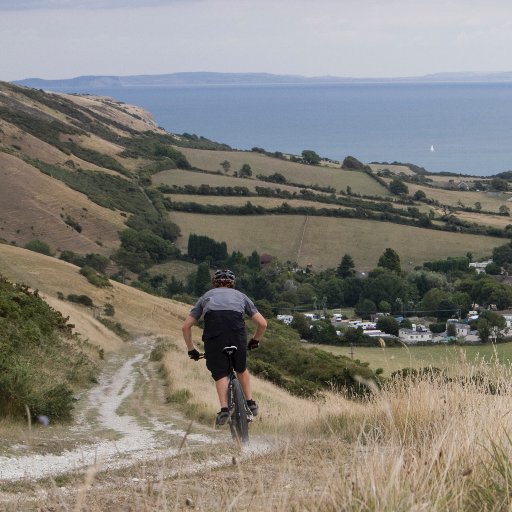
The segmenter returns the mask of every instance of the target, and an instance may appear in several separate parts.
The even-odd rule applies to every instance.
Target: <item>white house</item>
[[[489,264],[493,262],[493,261],[494,260],[490,259],[489,260],[480,262],[473,262],[469,263],[469,267],[475,269],[475,270],[478,274],[485,273],[485,269]]]
[[[467,324],[461,323],[457,323],[455,324],[456,332],[456,336],[459,337],[464,337],[464,338],[469,335],[470,330],[470,326]]]
[[[286,324],[286,325],[290,325],[292,323],[293,319],[293,315],[286,315],[278,314],[277,316],[277,320],[278,320]]]
[[[433,336],[429,330],[425,330],[419,331],[411,329],[401,328],[399,331],[399,339],[406,344],[413,344],[427,342],[432,342]]]

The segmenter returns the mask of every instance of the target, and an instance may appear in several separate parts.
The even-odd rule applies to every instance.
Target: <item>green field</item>
[[[244,164],[250,164],[254,178],[259,174],[267,176],[276,173],[282,174],[289,182],[313,185],[328,186],[334,187],[337,191],[341,190],[345,191],[349,185],[355,193],[370,195],[390,196],[388,190],[363,172],[342,170],[338,168],[311,166],[274,158],[255,152],[239,152],[199,150],[186,148],[179,148],[181,152],[185,154],[192,166],[202,169],[212,171],[222,170],[220,163],[226,160],[232,165],[229,174],[239,170]]]
[[[512,362],[512,342],[494,345],[448,346],[443,346],[395,347],[378,348],[374,347],[353,347],[353,357],[365,362],[369,362],[372,369],[383,368],[385,375],[389,375],[394,371],[407,367],[418,368],[429,366],[441,368],[453,368],[466,362],[470,363],[482,361],[496,361],[496,355],[501,362],[509,364]],[[351,357],[352,353],[350,347],[339,347],[324,345],[306,344],[305,346],[319,348],[337,354]]]
[[[312,264],[315,270],[337,266],[343,254],[348,253],[353,257],[357,270],[368,271],[375,267],[379,257],[387,247],[394,248],[400,256],[403,270],[410,270],[424,261],[464,255],[469,251],[477,258],[490,256],[493,247],[504,244],[504,239],[431,230],[375,221],[290,215],[237,216],[195,214],[180,212],[170,212],[170,219],[179,225],[183,235],[178,241],[178,246],[186,253],[188,234],[193,233],[208,236],[218,241],[226,241],[229,251],[237,250],[249,255],[255,248],[260,254],[269,253],[284,261],[295,261],[302,265]]]

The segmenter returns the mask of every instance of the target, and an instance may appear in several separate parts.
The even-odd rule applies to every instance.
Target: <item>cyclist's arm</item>
[[[196,348],[194,345],[192,338],[192,326],[197,322],[196,318],[191,315],[189,315],[185,320],[182,326],[182,331],[184,340],[189,351]]]
[[[256,331],[253,337],[253,339],[260,341],[265,331],[267,326],[267,322],[263,316],[258,312],[251,317],[251,321],[256,324]]]

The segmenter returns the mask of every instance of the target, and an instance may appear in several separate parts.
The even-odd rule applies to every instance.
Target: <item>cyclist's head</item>
[[[235,274],[231,270],[225,269],[220,269],[215,272],[213,279],[213,285],[216,287],[225,287],[234,288],[235,280]]]

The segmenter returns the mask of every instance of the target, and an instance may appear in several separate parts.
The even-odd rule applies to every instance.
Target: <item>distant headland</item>
[[[501,83],[512,82],[512,71],[493,73],[465,72],[439,73],[420,76],[408,77],[368,78],[325,76],[308,77],[299,75],[282,75],[266,73],[229,73],[207,72],[182,72],[166,74],[118,76],[83,76],[67,79],[49,80],[38,78],[29,78],[13,82],[19,85],[44,89],[55,89],[84,88],[91,89],[146,86],[156,87],[161,86],[236,85],[322,84],[392,83]]]

